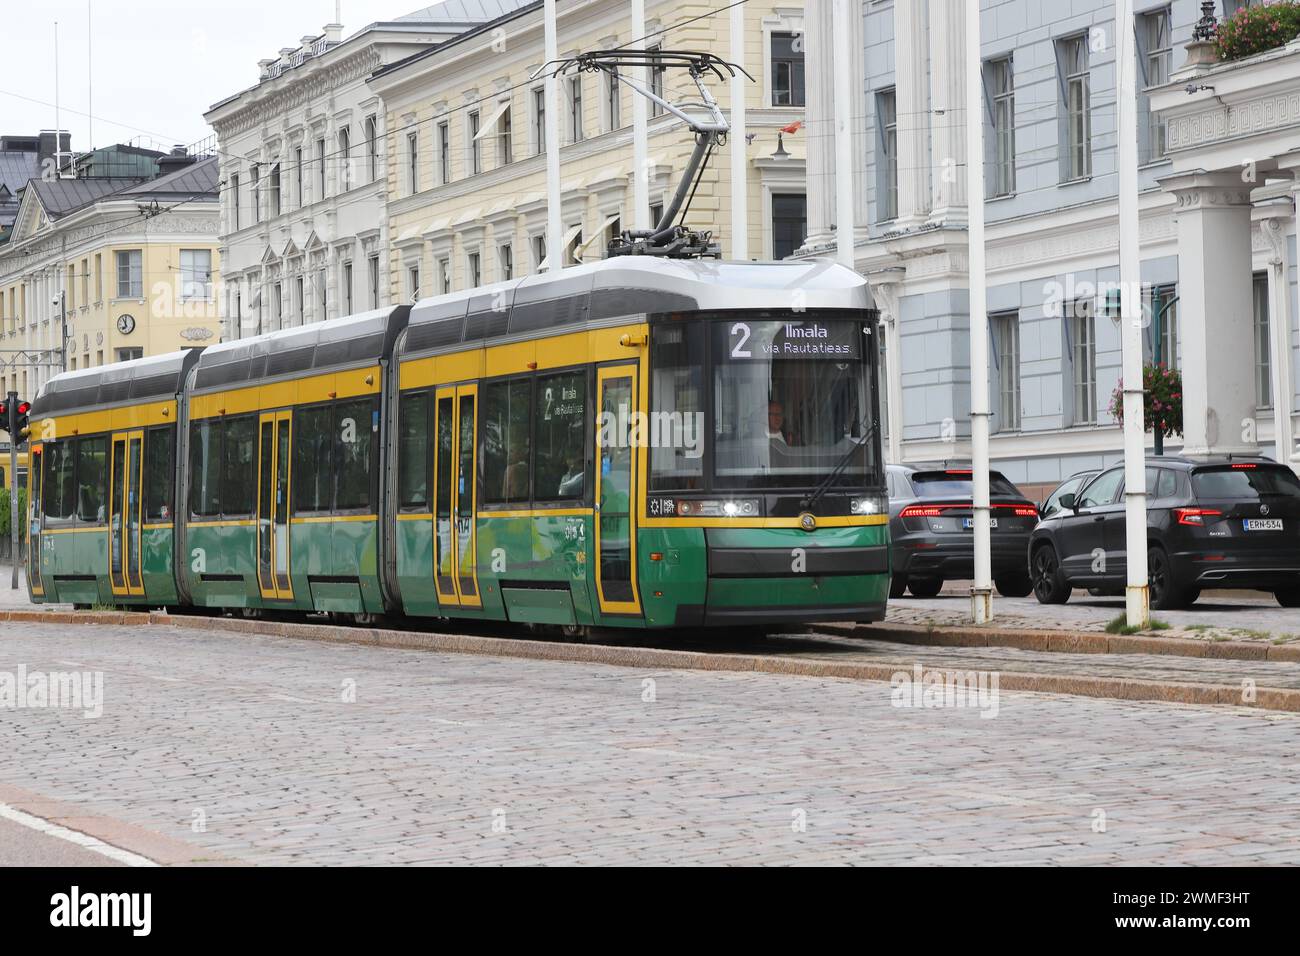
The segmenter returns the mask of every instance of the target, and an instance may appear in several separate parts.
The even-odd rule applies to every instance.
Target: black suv
[[[892,555],[891,597],[900,598],[907,589],[916,597],[932,597],[939,593],[945,579],[972,579],[974,571],[973,545],[972,474],[971,468],[887,465],[886,473],[890,500],[890,528]],[[1003,596],[1026,597],[1032,588],[1025,561],[1025,549],[1038,518],[1038,509],[1015,485],[998,472],[990,470],[991,560],[994,584]]]
[[[1300,481],[1289,468],[1262,457],[1215,456],[1150,458],[1146,461],[1148,568],[1151,606],[1159,610],[1183,607],[1195,601],[1204,587],[1271,590],[1283,607],[1300,607]],[[1122,593],[1126,582],[1124,468],[1118,465],[1099,474],[1074,495],[1062,495],[1060,512],[1043,517],[1029,543],[1029,564],[1036,598],[1043,604],[1065,604],[1073,587],[1085,587],[1107,593]]]

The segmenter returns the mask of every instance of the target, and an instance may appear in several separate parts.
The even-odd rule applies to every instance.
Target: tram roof
[[[105,405],[167,400],[181,392],[185,375],[198,359],[201,349],[192,348],[155,356],[63,373],[53,377],[42,386],[33,404],[31,418],[37,418]]]
[[[407,354],[505,335],[519,335],[624,316],[719,310],[761,310],[785,307],[805,309],[838,308],[868,309],[873,305],[865,277],[828,259],[769,262],[743,262],[622,256],[422,300],[412,307],[408,332],[401,350]]]
[[[404,325],[408,307],[400,306],[371,311],[235,340],[208,347],[199,359],[194,388],[198,390],[220,387],[235,387],[282,375],[323,369],[372,365],[388,354],[394,337]]]

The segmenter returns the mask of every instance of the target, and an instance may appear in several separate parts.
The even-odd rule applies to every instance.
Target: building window
[[[664,214],[664,207],[662,202],[651,203],[649,211],[649,220],[652,226],[657,228]]]
[[[605,258],[611,258],[610,251],[612,243],[621,238],[622,231],[621,226],[621,215],[612,219],[609,223],[604,238],[605,254]]]
[[[261,223],[261,198],[260,175],[260,165],[254,164],[251,168],[251,196],[253,207],[254,224]]]
[[[513,162],[512,123],[511,110],[508,104],[498,120],[497,145],[497,157],[498,165],[504,166]]]
[[[993,351],[997,365],[998,399],[998,431],[1020,430],[1019,313],[1012,312],[991,316],[990,327],[994,338]]]
[[[1096,413],[1096,355],[1095,322],[1091,300],[1081,299],[1074,302],[1067,321],[1069,333],[1073,391],[1073,424],[1094,424]]]
[[[547,243],[545,233],[532,237],[532,244],[535,267],[535,271],[540,271],[547,257]]]
[[[318,184],[318,192],[317,199],[326,199],[326,141],[323,137],[317,140]]]
[[[467,260],[467,277],[468,287],[473,288],[477,288],[481,283],[481,258],[478,252],[468,253]]]
[[[1144,295],[1150,331],[1144,346],[1152,361],[1156,361],[1154,345],[1157,327],[1159,331],[1159,362],[1168,368],[1178,368],[1178,316],[1176,287],[1172,285],[1154,286]],[[1120,313],[1118,300],[1116,300],[1113,314],[1117,318]]]
[[[441,283],[441,290],[444,295],[449,294],[452,290],[451,260],[448,258],[444,258],[439,261],[439,271]]]
[[[445,185],[451,181],[450,154],[450,144],[449,125],[446,121],[438,125],[439,163],[441,183]],[[414,137],[415,133],[410,135]]]
[[[240,178],[237,173],[231,175],[228,188],[230,197],[231,219],[232,231],[237,231],[241,228],[240,221]]]
[[[1059,41],[1058,54],[1060,59],[1061,81],[1064,98],[1065,140],[1066,153],[1062,170],[1064,180],[1071,181],[1089,177],[1092,171],[1091,160],[1090,76],[1089,70],[1087,36],[1082,35]]]
[[[345,310],[346,315],[354,314],[353,274],[353,266],[351,260],[344,262],[342,268],[342,291]]]
[[[1170,29],[1170,12],[1168,8],[1139,15],[1140,61],[1143,68],[1145,88],[1152,88],[1168,83],[1171,69],[1172,49]],[[1139,106],[1145,114],[1146,138],[1143,163],[1159,161],[1164,155],[1166,150],[1164,126],[1150,108],[1149,97],[1143,95]]]
[[[806,227],[807,213],[806,196],[802,194],[772,194],[772,214],[773,258],[778,260],[789,257],[801,246],[806,238]]]
[[[142,298],[142,251],[138,250],[116,251],[117,277],[117,298]]]
[[[352,181],[350,147],[350,133],[348,127],[342,127],[338,133],[339,152],[340,188],[345,191],[351,188]]]
[[[295,277],[294,284],[294,314],[297,318],[297,322],[300,326],[305,320],[305,286],[303,277],[300,275]]]
[[[408,296],[411,303],[417,302],[420,297],[420,268],[418,264],[408,266],[408,271],[407,275],[408,281]]]
[[[408,192],[413,195],[419,191],[418,164],[418,133],[410,132],[407,137],[408,151]]]
[[[281,213],[281,169],[278,163],[271,167],[268,188],[270,212],[270,217],[278,217]]]
[[[575,143],[580,141],[584,138],[582,89],[581,78],[580,74],[569,79],[568,84],[570,142]]]
[[[878,187],[878,219],[885,222],[898,217],[898,171],[896,90],[890,89],[878,93],[876,97],[880,161],[877,165]]]
[[[477,174],[482,171],[480,161],[481,155],[478,134],[480,126],[480,113],[472,110],[468,115],[468,153],[470,174]]]
[[[375,309],[380,308],[379,289],[379,255],[372,255],[368,259],[369,297],[370,308]]]
[[[278,282],[272,286],[272,298],[273,316],[277,330],[283,327],[283,321],[284,309],[282,284]]]
[[[377,122],[376,118],[372,116],[367,118],[365,122],[365,130],[368,166],[368,174],[370,183],[376,181],[378,177],[378,155]]]
[[[1269,292],[1268,274],[1260,273],[1252,277],[1255,363],[1255,385],[1256,405],[1260,408],[1271,408],[1273,404],[1271,376],[1271,358]]]
[[[666,68],[663,64],[659,54],[661,47],[657,45],[646,48],[650,63],[649,74],[649,88],[650,92],[661,99],[665,99],[665,84]],[[652,117],[663,115],[665,109],[657,102],[651,99],[650,108],[650,113]]]
[[[607,130],[612,131],[622,127],[621,114],[621,83],[618,77],[617,70],[613,70],[605,75],[606,109]]]
[[[296,202],[299,207],[305,206],[307,203],[303,188],[303,178],[304,170],[303,151],[301,147],[297,147],[294,151],[294,158],[295,190]]]
[[[82,259],[81,264],[81,298],[83,308],[89,306],[90,302],[89,290],[89,259]],[[3,294],[0,292],[0,317],[3,317]]]
[[[794,33],[772,33],[770,42],[772,71],[771,80],[772,106],[805,106],[804,56],[801,43],[802,37]]]
[[[211,249],[189,250],[181,249],[180,254],[181,282],[181,300],[195,300],[210,301],[212,296],[211,271]]]
[[[116,350],[116,361],[121,362],[131,361],[143,358],[143,347],[127,347],[125,348],[120,348]]]
[[[987,65],[990,83],[994,164],[991,196],[1007,196],[1015,193],[1015,107],[1012,57],[992,61]]]
[[[545,92],[544,88],[533,89],[532,97],[533,101],[533,141],[535,145],[535,154],[540,154],[544,152],[546,147],[545,134]]]
[[[513,278],[513,253],[511,244],[506,243],[499,246],[498,252],[501,280],[509,280]]]

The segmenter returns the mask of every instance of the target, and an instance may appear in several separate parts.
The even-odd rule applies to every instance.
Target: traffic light
[[[11,391],[6,398],[0,401],[0,430],[8,431],[14,444],[20,444],[24,437],[24,433],[29,423],[30,402],[18,399],[17,393]]]

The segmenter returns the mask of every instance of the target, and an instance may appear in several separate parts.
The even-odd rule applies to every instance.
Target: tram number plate
[[[1283,519],[1279,518],[1249,518],[1243,520],[1244,531],[1283,531]]]
[[[676,504],[674,499],[670,498],[653,498],[648,498],[648,515],[652,517],[670,517],[676,515]]]
[[[965,529],[970,530],[974,528],[974,518],[972,517],[964,518],[963,525]],[[998,526],[998,519],[995,517],[989,517],[989,525],[991,529],[996,529]]]

